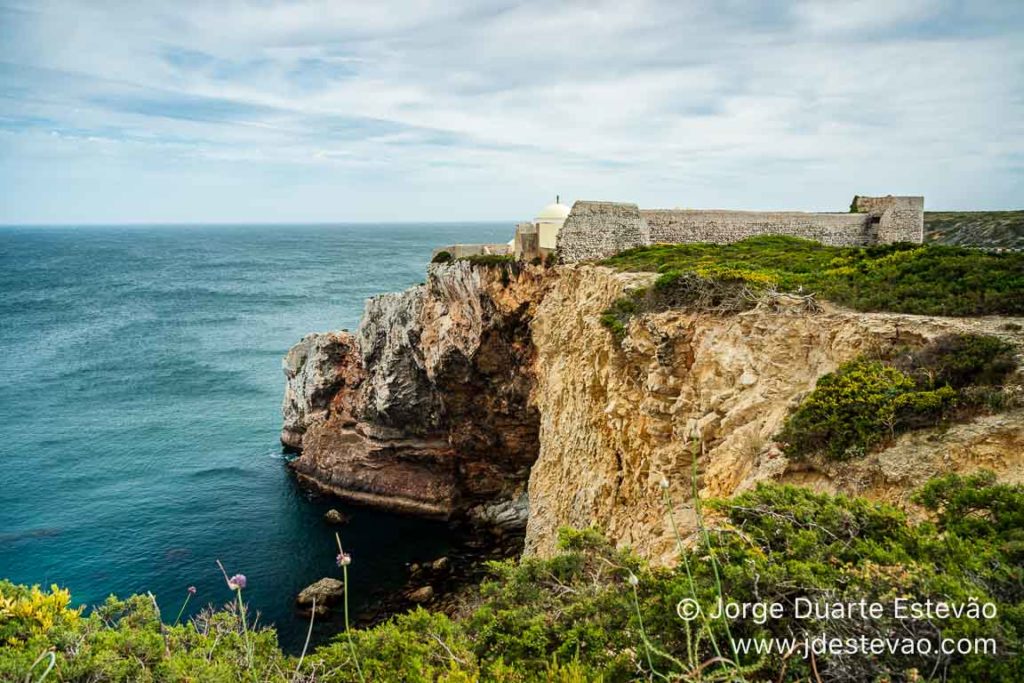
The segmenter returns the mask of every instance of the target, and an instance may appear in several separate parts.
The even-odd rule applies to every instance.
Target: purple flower
[[[337,556],[336,560],[339,567],[343,567],[349,565],[351,562],[351,556],[344,552],[340,552]]]
[[[227,583],[228,587],[233,590],[237,590],[244,589],[247,584],[247,580],[245,574],[237,574],[227,579]]]
[[[198,592],[195,586],[189,586],[187,590],[187,591],[190,595],[194,595]]]

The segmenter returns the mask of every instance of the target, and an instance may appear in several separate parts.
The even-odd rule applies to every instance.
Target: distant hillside
[[[1024,210],[1012,211],[964,212],[924,212],[925,242],[934,243],[978,247],[992,247],[1024,249]]]

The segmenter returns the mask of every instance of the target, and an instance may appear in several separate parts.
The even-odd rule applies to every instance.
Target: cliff
[[[693,457],[687,441],[696,432],[706,447],[696,463],[700,496],[730,496],[764,480],[781,480],[831,492],[856,493],[906,504],[912,491],[934,474],[987,467],[1014,481],[1024,481],[1024,411],[988,416],[938,434],[934,431],[903,435],[893,447],[852,463],[790,462],[772,442],[787,415],[813,387],[819,377],[860,354],[928,341],[944,334],[966,332],[993,334],[1024,343],[1021,333],[1005,331],[1006,318],[967,319],[849,312],[828,306],[820,314],[758,308],[732,316],[673,311],[635,317],[620,348],[600,322],[601,313],[627,288],[651,284],[655,275],[618,273],[598,266],[560,267],[560,276],[539,307],[532,328],[538,368],[534,400],[540,415],[540,452],[529,481],[530,510],[526,551],[548,556],[554,552],[558,527],[596,525],[617,541],[653,559],[668,561],[676,543],[668,523],[660,482],[665,478],[677,523],[684,532],[694,527],[691,490]]]
[[[398,294],[386,294],[368,300],[358,331],[310,335],[290,350],[283,363],[287,381],[282,442],[301,454],[291,465],[303,481],[349,500],[417,514],[445,517],[474,503],[512,495],[524,485],[537,451],[537,410],[529,403],[535,349],[529,339],[528,324],[543,281],[541,269],[509,271],[457,262],[431,266],[426,283]]]
[[[600,322],[601,314],[628,289],[651,284],[655,276],[590,265],[519,268],[509,264],[487,267],[461,261],[431,268],[425,285],[370,300],[358,332],[308,336],[288,353],[283,442],[302,451],[293,466],[302,479],[348,499],[417,513],[447,516],[481,502],[515,498],[528,479],[527,552],[545,556],[554,552],[558,527],[596,525],[618,544],[628,545],[656,561],[668,561],[675,550],[659,483],[666,479],[673,514],[684,532],[692,528],[693,456],[687,441],[696,433],[705,447],[695,463],[700,496],[730,496],[766,479],[798,483],[823,491],[857,493],[906,505],[911,491],[933,474],[987,467],[1009,480],[1024,481],[1024,413],[1018,411],[980,417],[947,429],[908,433],[887,449],[852,462],[790,461],[772,441],[789,412],[813,389],[818,378],[861,354],[923,343],[949,333],[991,333],[1024,347],[1019,318],[955,318],[855,312],[828,306],[816,313],[780,305],[726,315],[677,310],[634,316],[620,345]]]

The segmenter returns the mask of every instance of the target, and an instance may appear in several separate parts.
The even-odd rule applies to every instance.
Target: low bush
[[[431,261],[431,263],[439,264],[448,263],[453,260],[453,256],[449,251],[443,250],[435,254]]]
[[[964,334],[960,335],[945,335],[919,350],[906,353],[897,359],[896,365],[914,377],[918,384],[925,387],[950,386],[955,389],[961,389],[970,385],[999,385],[1015,368],[1014,347],[1000,338],[985,335]]]
[[[1024,252],[995,253],[958,247],[935,245],[895,244],[866,247],[829,247],[813,241],[790,237],[770,236],[749,238],[732,244],[692,244],[658,245],[628,250],[602,262],[617,269],[631,271],[714,273],[741,273],[745,277],[773,283],[780,291],[814,294],[838,304],[862,311],[888,311],[919,314],[961,316],[999,314],[1024,315]]]
[[[860,499],[820,494],[790,486],[762,485],[733,499],[710,501],[718,522],[685,544],[675,567],[654,569],[626,550],[614,548],[594,531],[562,531],[560,553],[549,559],[530,558],[491,564],[492,574],[459,620],[418,609],[372,629],[353,631],[351,644],[343,635],[298,660],[279,651],[273,629],[242,630],[237,606],[205,611],[186,625],[162,625],[152,595],[110,600],[87,615],[69,607],[68,594],[58,589],[43,591],[0,581],[0,680],[38,680],[53,653],[52,681],[441,682],[488,681],[502,683],[662,680],[801,681],[917,680],[919,672],[933,672],[949,681],[1024,680],[1024,659],[1020,658],[1024,616],[1024,487],[999,484],[990,473],[933,479],[915,497],[935,521],[914,525],[897,509]],[[891,606],[896,598],[921,602],[994,604],[995,616],[903,619],[888,611],[878,619],[811,620],[794,616],[798,601],[852,603],[862,600]],[[811,639],[821,636],[927,641],[934,650],[863,655],[820,655],[814,660],[784,650],[758,654],[741,649],[742,638]],[[771,619],[714,617],[719,601],[737,604],[780,604],[785,614]],[[985,639],[995,645],[995,653],[940,654],[938,638]],[[684,621],[676,610],[684,598],[702,607],[697,619]]]
[[[819,452],[839,461],[862,455],[904,431],[933,426],[946,419],[968,417],[982,410],[995,411],[1014,407],[1018,398],[999,386],[1016,367],[1013,347],[998,338],[980,335],[946,335],[921,348],[901,352],[889,361],[867,358],[855,359],[819,379],[816,386],[787,420],[778,437],[788,454],[799,457]]]
[[[459,258],[458,260],[467,261],[475,265],[489,267],[509,265],[515,263],[514,257],[509,255],[491,254],[479,254]]]
[[[631,317],[642,313],[656,312],[679,308],[690,308],[701,311],[719,313],[733,313],[752,308],[758,304],[758,295],[773,283],[769,278],[732,269],[702,268],[695,272],[684,272],[673,270],[666,270],[658,277],[650,288],[638,288],[617,299],[602,315],[601,323],[612,332],[614,338],[620,343],[625,336]]]
[[[822,451],[835,459],[846,459],[860,455],[895,432],[898,415],[909,407],[900,400],[912,391],[915,385],[912,379],[897,369],[876,360],[859,359],[843,364],[839,369],[820,378],[815,389],[789,418],[778,438],[784,443],[788,454],[797,456]]]

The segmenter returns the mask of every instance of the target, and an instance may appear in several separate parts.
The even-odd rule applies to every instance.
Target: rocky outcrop
[[[426,283],[402,292],[369,299],[357,334],[335,333],[305,337],[284,359],[287,387],[282,442],[302,453],[291,465],[304,481],[352,501],[420,514],[445,517],[462,508],[495,497],[524,483],[537,452],[537,411],[529,402],[533,381],[533,347],[529,338],[529,324],[544,281],[542,269],[503,265],[487,267],[461,261],[431,267]]]
[[[529,499],[527,494],[524,490],[520,495],[513,498],[480,505],[471,509],[469,513],[470,519],[483,526],[509,531],[525,529],[528,521],[529,513]]]
[[[345,331],[308,335],[289,350],[282,363],[287,381],[282,409],[284,420],[281,436],[282,444],[289,448],[300,449],[303,442],[303,436],[310,425],[319,423],[327,418],[331,401],[346,389],[350,390],[361,382],[362,372],[353,337]]]
[[[964,319],[850,312],[827,307],[822,313],[756,309],[732,316],[673,311],[635,317],[620,348],[600,323],[600,314],[627,288],[649,284],[654,275],[617,273],[599,266],[560,267],[560,276],[539,307],[531,329],[539,368],[534,397],[540,416],[540,452],[530,478],[526,551],[546,555],[554,553],[559,526],[598,526],[616,541],[657,560],[671,561],[676,543],[667,516],[669,507],[683,533],[694,528],[692,501],[693,471],[701,496],[728,496],[761,480],[800,481],[820,489],[864,494],[901,502],[931,474],[985,465],[1014,480],[1024,476],[1024,459],[1019,448],[1024,435],[1024,416],[1017,412],[954,427],[938,438],[931,431],[907,435],[883,454],[855,464],[790,463],[771,441],[786,417],[822,375],[862,353],[918,343],[952,332],[989,333],[1024,342],[1019,333],[1005,330],[1006,319]],[[705,447],[696,459],[688,444],[696,434]],[[659,484],[664,479],[669,483],[667,507]]]

